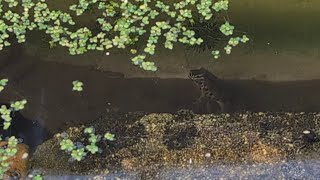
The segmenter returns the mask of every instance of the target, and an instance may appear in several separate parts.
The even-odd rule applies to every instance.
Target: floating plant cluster
[[[11,116],[12,112],[17,111],[24,109],[24,107],[27,102],[25,99],[24,100],[18,101],[13,102],[11,103],[9,108],[5,105],[1,105],[0,110],[1,117],[3,120],[3,129],[6,130],[11,126],[12,117]]]
[[[85,145],[81,142],[74,142],[70,139],[69,138],[67,133],[62,133],[60,136],[64,138],[60,141],[60,149],[67,152],[67,153],[71,154],[71,159],[69,160],[73,161],[74,160],[79,161],[83,160],[88,153],[94,154],[103,152],[102,151],[102,149],[98,147],[97,143],[102,140],[114,141],[115,139],[115,135],[110,133],[106,133],[103,137],[100,135],[95,134],[95,129],[92,127],[88,127],[84,129],[84,133],[88,135],[89,136],[87,140],[87,145]]]
[[[0,82],[0,91],[1,93],[4,89],[8,81],[8,79],[1,79]]]
[[[11,163],[9,159],[14,157],[16,154],[18,150],[17,149],[17,144],[20,143],[16,137],[14,136],[4,138],[1,134],[0,137],[0,179],[2,179],[5,173],[10,167]],[[12,114],[16,111],[20,111],[20,110],[24,109],[25,105],[27,102],[24,98],[24,100],[12,102],[10,104],[10,108],[5,105],[1,105],[0,110],[1,119],[3,120],[3,130],[8,130],[11,125],[12,118]],[[1,79],[0,82],[0,92],[3,91],[8,82],[8,79]]]
[[[165,38],[164,47],[168,49],[173,49],[173,44],[178,42],[189,45],[200,45],[205,39],[195,37],[195,32],[188,27],[188,23],[194,22],[195,17],[200,17],[200,21],[211,21],[217,14],[228,10],[230,1],[226,0],[215,1],[209,0],[182,0],[178,2],[154,0],[103,1],[93,0],[79,0],[78,3],[69,5],[69,11],[55,10],[49,7],[45,0],[0,0],[0,50],[6,46],[10,46],[9,37],[14,35],[19,43],[26,42],[26,31],[39,30],[44,32],[48,35],[50,47],[58,45],[68,48],[70,54],[74,55],[86,53],[90,50],[105,51],[112,48],[129,49],[132,54],[132,63],[148,71],[157,71],[157,67],[154,62],[149,61],[146,59],[155,54],[157,45],[162,37]],[[74,17],[81,16],[88,16],[88,10],[94,10],[98,16],[96,19],[99,29],[84,27],[78,24],[74,21]],[[232,47],[238,45],[239,41],[244,43],[250,40],[245,36],[241,37],[231,37],[228,44],[225,47],[226,54],[230,54]],[[227,37],[233,35],[235,27],[227,21],[220,26],[220,31]],[[220,50],[213,50],[212,54],[214,58],[220,58]],[[144,48],[136,48],[137,41],[144,41]]]
[[[1,119],[3,119],[3,125],[2,125],[4,130],[6,130],[10,127],[12,119],[12,117],[11,116],[14,111],[18,111],[24,109],[25,105],[27,102],[28,101],[24,99],[24,100],[19,101],[11,102],[10,107],[8,107],[5,105],[1,105],[0,110]],[[8,79],[1,79],[0,82],[0,92],[4,90],[5,87],[8,82]]]
[[[17,149],[18,140],[16,137],[12,136],[6,140],[7,142],[7,144],[5,145],[1,145],[0,148],[0,179],[2,179],[7,170],[10,169],[10,161],[7,161],[11,158],[15,156],[18,150]],[[0,142],[4,141],[3,140],[1,136],[0,137]]]
[[[77,80],[76,80],[72,82],[73,86],[72,90],[75,91],[79,91],[79,92],[83,90],[83,82],[81,82]]]

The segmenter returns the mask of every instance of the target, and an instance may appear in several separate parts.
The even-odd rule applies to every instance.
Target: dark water
[[[46,140],[52,136],[48,131],[35,120],[31,120],[26,118],[19,112],[15,112],[11,114],[12,120],[12,124],[9,128],[8,130],[3,130],[1,126],[0,133],[1,136],[6,137],[14,136],[29,146],[31,153],[35,150],[37,146],[41,144]],[[3,102],[0,106],[2,105],[6,105],[8,107],[11,105],[7,104],[3,104]],[[0,123],[2,124],[3,123],[3,119],[0,118]]]
[[[48,132],[55,133],[60,131],[68,127],[81,124],[93,118],[97,118],[99,115],[108,111],[129,112],[135,111],[156,112],[163,112],[174,113],[181,109],[190,109],[193,102],[199,95],[198,90],[189,79],[130,79],[104,78],[103,82],[111,86],[99,88],[98,84],[85,83],[88,87],[88,91],[79,96],[72,95],[68,90],[50,88],[53,86],[37,89],[31,89],[34,91],[28,91],[28,89],[24,92],[30,102],[22,112],[24,114],[30,112],[31,117],[26,118],[20,113],[15,115],[12,128],[10,134],[22,137],[26,143],[34,147],[39,144],[49,136]],[[228,80],[224,83],[229,88],[227,93],[233,94],[232,95],[234,105],[238,105],[248,111],[277,111],[320,112],[320,80],[271,83],[252,80]],[[37,101],[43,90],[45,93],[42,101]],[[64,84],[69,82],[58,81]],[[33,100],[39,102],[34,104]]]
[[[43,128],[52,133],[56,133],[68,127],[82,124],[100,116],[100,115],[109,111],[126,112],[138,111],[153,112],[164,112],[173,113],[181,109],[190,109],[193,103],[199,96],[199,91],[192,81],[188,79],[133,78],[124,78],[121,73],[96,71],[86,67],[81,67],[49,62],[34,60],[27,58],[27,60],[17,57],[12,62],[2,61],[0,76],[9,78],[9,83],[7,89],[0,94],[0,99],[4,102],[8,103],[14,100],[27,99],[28,103],[25,109],[21,111],[21,117],[14,121],[15,133],[28,134],[26,139],[39,140],[39,142],[34,142],[35,145],[45,138],[47,133],[43,130],[38,130]],[[296,111],[311,112],[320,111],[320,80],[280,82],[272,82],[252,80],[225,80],[226,92],[232,96],[233,104],[241,107],[245,110],[252,111]],[[80,93],[73,92],[71,82],[77,78],[85,83],[84,91]],[[19,67],[19,73],[16,71],[14,67]]]

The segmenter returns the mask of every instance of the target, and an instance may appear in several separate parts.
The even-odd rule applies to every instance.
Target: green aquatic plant
[[[73,141],[67,138],[64,138],[60,143],[60,149],[63,150],[70,152],[71,151],[75,149],[75,146],[73,142],[71,142]]]
[[[243,35],[240,41],[244,43],[248,42],[249,40],[249,38],[245,35]]]
[[[0,110],[1,119],[3,119],[3,129],[6,130],[10,128],[12,119],[11,115],[13,111],[18,111],[24,109],[25,105],[27,102],[27,100],[23,99],[25,100],[17,101],[11,103],[9,108],[5,105],[1,105]],[[5,78],[0,80],[0,92],[3,91],[9,80]]]
[[[15,156],[18,150],[17,148],[18,140],[15,136],[11,136],[7,141],[7,145],[5,146],[1,146],[0,149],[0,179],[2,179],[3,178],[5,173],[10,169],[10,164],[9,159]],[[0,141],[3,141],[2,137],[0,137]]]
[[[98,152],[99,150],[98,146],[94,143],[91,144],[86,146],[86,150],[87,150],[92,154],[94,154]]]
[[[84,133],[89,134],[93,134],[95,130],[94,131],[94,127],[87,127],[86,129],[85,127]]]
[[[73,89],[71,90],[76,91],[80,91],[78,92],[83,91],[83,83],[77,80],[72,82],[73,85]]]
[[[34,176],[33,175],[32,180],[42,180],[45,179],[41,176],[43,175],[38,175],[40,174]]]
[[[224,47],[224,48],[226,52],[226,54],[230,54],[232,49],[232,46],[228,45]]]
[[[109,133],[105,133],[104,138],[105,139],[110,141],[114,141],[115,139],[115,135],[108,132]]]
[[[219,50],[215,50],[211,52],[215,59],[218,59],[220,56],[220,51]]]
[[[68,7],[69,11],[54,9],[49,6],[46,0],[23,0],[23,1],[11,0],[1,1],[0,10],[0,50],[12,44],[9,42],[10,36],[15,36],[19,44],[25,42],[27,32],[33,30],[39,30],[48,35],[50,48],[52,48],[58,45],[68,48],[70,54],[73,55],[83,54],[89,51],[107,51],[112,48],[125,49],[129,49],[132,55],[131,60],[133,64],[147,71],[157,71],[158,69],[155,63],[151,60],[153,55],[157,52],[158,45],[163,44],[166,49],[173,49],[175,43],[180,43],[188,45],[201,45],[205,40],[200,37],[189,27],[189,23],[193,23],[196,21],[213,21],[213,17],[223,15],[222,11],[228,11],[229,7],[229,0],[219,0],[214,2],[211,0],[182,0],[178,2],[173,1],[149,0],[104,1],[92,0],[79,0]],[[85,17],[93,13],[86,12],[93,12],[98,17],[96,20],[98,27],[86,27],[82,24],[78,24],[74,19],[78,16]],[[220,26],[220,31],[226,36],[232,35],[235,28],[231,23],[227,21]],[[138,42],[142,42],[142,48],[135,47]],[[81,87],[77,86],[74,91],[82,91]],[[220,58],[220,55],[214,55],[214,58]],[[244,44],[248,39],[241,39]],[[164,43],[160,42],[164,39]]]
[[[221,11],[222,10],[226,10],[224,11],[228,10],[229,2],[228,0],[220,0],[222,1],[215,2],[213,6],[213,9],[217,12]]]
[[[232,46],[237,46],[239,43],[241,39],[238,37],[234,38],[230,38],[229,42],[227,43]]]
[[[72,158],[73,158],[78,161],[81,161],[86,155],[85,149],[83,148],[78,148],[80,149],[76,149],[72,150],[71,154]]]
[[[223,34],[227,36],[232,35],[235,28],[234,29],[234,25],[233,27],[229,22],[225,22],[225,23],[221,25],[220,30]]]
[[[2,105],[0,109],[1,118],[4,120],[3,125],[3,129],[6,130],[10,127],[11,123],[12,120],[11,115],[12,110],[7,108],[7,106],[6,105]]]
[[[87,140],[89,144],[85,145],[84,146],[82,142],[78,142],[74,143],[71,139],[69,139],[67,134],[62,135],[63,139],[60,142],[60,149],[64,151],[65,151],[71,155],[71,160],[74,160],[79,161],[83,160],[88,153],[95,154],[103,151],[98,147],[97,143],[101,141],[101,135],[97,134],[95,134],[95,130],[94,127],[86,127],[83,132],[89,136]],[[110,133],[106,133],[104,136],[104,140],[108,140],[111,141],[115,140],[115,136],[114,135]]]
[[[89,138],[88,139],[90,143],[96,143],[100,141],[100,139],[101,139],[99,135],[94,135],[96,134],[93,133],[89,134]]]
[[[25,99],[24,100],[12,102],[10,105],[10,108],[9,108],[5,105],[1,105],[0,110],[1,117],[3,120],[3,129],[6,130],[10,128],[12,119],[11,115],[13,111],[18,111],[24,109],[25,105],[28,102]]]
[[[8,82],[8,79],[1,79],[0,82],[0,92],[3,91]]]
[[[24,100],[12,102],[10,106],[14,111],[18,111],[24,109],[25,105],[27,102],[27,101],[25,98]]]

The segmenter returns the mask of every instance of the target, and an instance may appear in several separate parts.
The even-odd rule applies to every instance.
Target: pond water
[[[268,137],[254,139],[248,148],[252,149],[259,141],[268,142],[277,136],[290,139],[287,143],[292,144],[299,135],[290,135],[290,133],[299,132],[301,137],[303,129],[296,128],[300,126],[316,133],[315,144],[308,145],[303,155],[310,159],[306,154],[318,151],[318,143],[319,124],[315,113],[320,111],[320,98],[317,94],[320,90],[320,80],[273,82],[254,80],[223,80],[225,86],[232,98],[232,104],[242,108],[227,112],[232,116],[239,111],[260,112],[291,112],[303,112],[314,121],[309,122],[296,118],[297,121],[304,122],[304,126],[289,123],[289,125],[281,128],[280,122],[274,124],[264,119],[265,123],[259,124],[259,128],[250,129],[250,124],[256,122],[255,118],[247,122],[242,122],[236,119],[229,122],[224,122],[224,115],[209,118],[209,122],[221,119],[221,124],[202,124],[201,128],[187,125],[189,121],[194,121],[191,115],[179,115],[181,129],[175,130],[174,124],[166,125],[165,138],[158,143],[168,146],[165,151],[181,154],[163,156],[161,148],[150,150],[150,157],[155,152],[161,154],[159,158],[178,158],[176,165],[172,159],[168,165],[158,159],[130,161],[140,156],[126,154],[118,155],[123,151],[140,151],[145,157],[149,153],[137,149],[148,148],[136,141],[128,141],[128,139],[143,138],[149,139],[158,133],[154,132],[149,133],[144,130],[130,130],[133,122],[137,122],[146,115],[153,113],[175,113],[182,109],[191,110],[193,102],[200,96],[199,88],[189,79],[131,78],[125,78],[121,73],[96,71],[88,68],[50,62],[36,61],[32,63],[32,70],[19,76],[10,68],[3,68],[3,74],[14,81],[8,87],[11,91],[2,92],[1,97],[4,103],[8,103],[12,99],[29,98],[28,106],[16,116],[9,134],[23,138],[25,143],[31,148],[31,152],[35,151],[40,144],[52,138],[58,142],[59,140],[53,138],[54,134],[62,132],[73,126],[89,125],[109,128],[119,137],[119,143],[111,147],[114,157],[106,165],[102,165],[100,169],[110,169],[110,174],[106,175],[107,180],[117,176],[124,179],[147,179],[151,178],[166,179],[190,178],[201,179],[209,179],[221,177],[247,178],[251,179],[279,177],[292,178],[297,177],[301,178],[318,177],[317,170],[319,163],[316,156],[315,161],[296,161],[295,158],[299,153],[297,149],[287,152],[274,162],[263,165],[259,163],[251,165],[235,157],[228,159],[228,153],[222,156],[217,154],[212,163],[185,167],[189,160],[180,162],[179,155],[197,159],[197,155],[192,155],[193,151],[182,153],[195,146],[193,136],[197,137],[205,129],[212,127],[226,127],[221,129],[213,129],[207,132],[216,131],[223,135],[226,130],[233,132],[248,128],[247,131],[243,130],[244,136],[253,138],[247,132],[262,134],[267,133]],[[79,173],[78,165],[69,171],[63,171],[64,167],[53,165],[44,166],[41,161],[50,162],[49,156],[43,154],[40,147],[31,161],[34,168],[44,167],[40,172],[46,172],[48,179],[73,179],[77,178],[76,174],[69,176],[74,171]],[[162,167],[162,170],[149,174],[138,169],[129,169],[136,163],[146,163],[150,166]],[[85,86],[85,91],[78,93],[72,92],[70,82],[76,78],[83,79]],[[130,112],[144,112],[129,121],[130,114],[118,119],[117,114],[127,113]],[[102,119],[109,114],[115,114],[114,118],[106,120],[99,124],[96,119]],[[274,146],[282,152],[287,151],[281,148],[289,146],[281,143]],[[68,162],[65,155],[54,151],[50,153],[57,155]],[[286,122],[286,116],[281,115],[274,118],[280,121]],[[294,160],[281,165],[284,157]],[[261,150],[274,152],[263,144]],[[94,176],[85,176],[87,170],[83,170],[83,179]],[[237,155],[246,158],[251,157],[249,152],[245,152],[249,155]],[[220,165],[219,158],[228,165]],[[262,161],[267,161],[271,157],[265,156]],[[50,172],[47,168],[53,168],[57,171]],[[220,144],[221,147],[230,148],[225,144]],[[157,121],[155,127],[162,127]],[[206,153],[203,149],[197,153]],[[109,168],[111,164],[117,169]],[[221,141],[229,142],[222,137]],[[126,170],[122,175],[121,168]],[[48,160],[40,159],[47,156]],[[49,149],[56,149],[56,145]],[[80,166],[89,166],[87,163]],[[44,144],[42,148],[49,146]],[[138,144],[136,150],[134,144]],[[239,151],[247,151],[245,148]],[[236,149],[233,153],[239,153]],[[109,157],[109,153],[103,156]],[[58,174],[60,168],[62,174]],[[199,144],[206,144],[204,141]],[[239,128],[237,124],[242,124]]]
[[[23,45],[16,44],[0,53],[0,77],[7,77],[10,81],[5,91],[0,93],[0,104],[7,104],[15,100],[28,99],[25,109],[13,117],[13,123],[8,132],[0,131],[3,136],[14,135],[22,139],[24,144],[29,146],[29,169],[14,169],[21,174],[39,172],[47,179],[280,179],[320,179],[320,81],[319,40],[320,23],[314,20],[318,18],[320,5],[318,1],[308,0],[260,1],[244,0],[234,2],[230,17],[241,31],[247,32],[251,40],[249,44],[238,48],[229,56],[220,61],[212,61],[207,52],[198,53],[180,47],[175,51],[165,52],[161,49],[155,58],[161,68],[154,74],[144,72],[132,66],[125,54],[116,53],[107,58],[104,54],[92,53],[75,57],[67,55],[67,50],[60,48],[49,49],[40,36]],[[230,95],[231,109],[221,114],[204,112],[196,114],[192,113],[193,103],[201,96],[201,91],[188,77],[189,70],[204,67],[223,81],[223,93]],[[74,141],[85,141],[84,127],[95,126],[97,133],[112,132],[117,137],[115,142],[100,142],[103,152],[93,155],[88,155],[82,162],[70,161],[70,155],[60,150],[59,145],[62,132],[67,132]],[[72,83],[75,79],[84,82],[84,91],[80,93],[72,92]]]

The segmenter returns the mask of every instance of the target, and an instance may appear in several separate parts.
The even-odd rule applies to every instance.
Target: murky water
[[[106,169],[114,167],[126,169],[130,171],[111,172],[105,177],[109,179],[148,179],[146,173],[138,173],[132,166],[137,164],[158,169],[157,157],[166,158],[163,163],[182,162],[182,166],[173,163],[171,168],[159,168],[157,172],[151,176],[160,179],[182,179],[191,178],[196,179],[239,178],[254,179],[319,179],[319,159],[309,160],[292,160],[268,164],[255,164],[215,165],[184,168],[189,164],[191,158],[200,159],[204,157],[198,153],[220,148],[214,145],[207,149],[200,149],[211,143],[197,144],[195,138],[205,131],[210,139],[222,134],[219,140],[223,140],[228,150],[233,148],[232,144],[242,144],[248,141],[236,138],[229,132],[238,133],[245,129],[243,138],[252,143],[241,150],[245,151],[258,145],[263,153],[288,151],[298,157],[301,149],[304,153],[319,153],[319,135],[317,115],[320,110],[320,70],[319,40],[320,23],[314,20],[319,17],[320,3],[314,0],[286,0],[279,2],[274,0],[268,1],[243,0],[232,2],[233,10],[228,14],[239,30],[247,32],[252,42],[237,49],[229,56],[220,61],[213,62],[207,52],[197,53],[181,49],[167,53],[161,50],[156,59],[161,69],[156,75],[142,72],[131,65],[126,55],[114,54],[114,58],[92,53],[88,55],[73,57],[66,55],[67,52],[59,48],[49,50],[46,46],[37,44],[39,39],[32,40],[24,46],[16,45],[0,53],[0,77],[7,77],[10,81],[6,90],[0,94],[0,103],[7,104],[14,100],[27,99],[28,103],[23,111],[15,116],[10,131],[0,133],[7,136],[14,135],[23,139],[25,144],[29,145],[32,152],[45,141],[53,138],[53,134],[62,132],[73,126],[90,125],[107,115],[115,115],[105,121],[106,125],[100,122],[102,128],[109,128],[115,131],[121,142],[110,145],[113,155],[106,153],[112,160],[105,159]],[[306,112],[306,125],[303,121],[287,127],[281,120],[300,121],[286,116],[275,116],[277,123],[264,122],[251,128],[252,123],[263,120],[259,117],[243,125],[243,121],[233,120],[229,122],[223,117],[211,117],[198,129],[188,123],[194,118],[189,115],[178,118],[169,118],[172,126],[162,124],[155,120],[168,120],[159,118],[149,119],[156,135],[163,135],[163,139],[157,139],[154,134],[147,134],[148,126],[140,122],[137,130],[133,121],[139,122],[147,113],[175,113],[182,109],[191,109],[193,103],[200,95],[199,89],[187,77],[188,70],[203,66],[222,79],[234,105],[240,108],[233,111],[267,112]],[[316,133],[313,143],[305,145],[301,127]],[[72,80],[81,80],[85,84],[83,93],[71,92]],[[47,175],[46,179],[83,179],[94,176],[62,176]],[[269,146],[276,139],[291,139],[281,145],[288,150],[277,147]],[[227,151],[224,157],[217,152],[216,156],[233,160],[242,161],[240,152],[238,157],[226,156],[236,153]],[[120,113],[145,112],[134,119],[126,119],[133,114],[117,117]],[[208,129],[213,128],[220,131],[212,137]],[[71,163],[72,171],[84,165]],[[59,160],[67,158],[58,150]],[[58,147],[53,146],[52,155]],[[142,157],[143,152],[149,157]],[[171,145],[176,148],[165,147]],[[316,112],[309,117],[311,112]],[[229,112],[233,116],[235,112]]]

